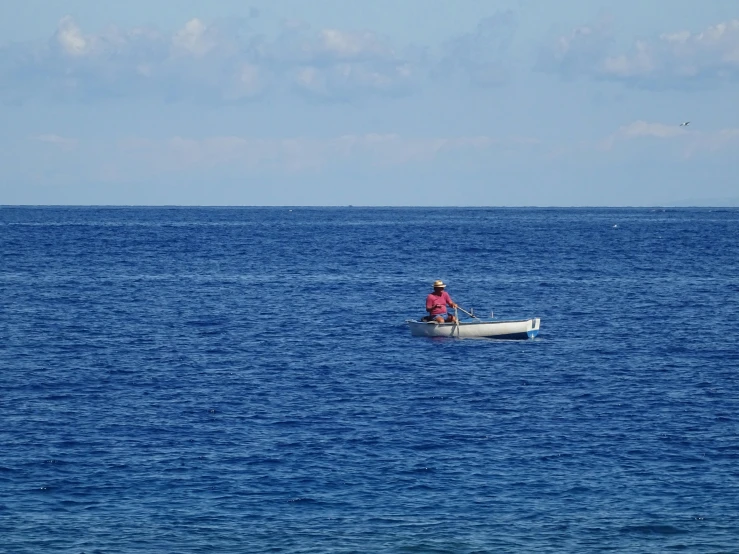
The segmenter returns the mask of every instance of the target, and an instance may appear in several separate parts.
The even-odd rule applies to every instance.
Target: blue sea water
[[[152,208],[6,207],[0,209],[0,553],[254,552],[339,553],[626,552],[739,552],[739,210],[587,209]],[[529,342],[412,338],[404,320],[421,316],[431,281],[441,278],[461,307],[505,319],[541,316],[541,335]]]

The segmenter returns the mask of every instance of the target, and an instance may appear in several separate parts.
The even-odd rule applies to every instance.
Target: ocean
[[[644,209],[20,207],[0,207],[0,553],[446,553],[739,552],[739,339],[734,323],[739,313],[739,209]],[[541,318],[541,335],[529,341],[412,338],[405,320],[424,316],[424,301],[434,279],[443,279],[452,298],[463,308],[500,319]]]

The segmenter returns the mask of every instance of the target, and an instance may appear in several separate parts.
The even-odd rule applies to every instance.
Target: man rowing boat
[[[422,319],[425,321],[439,323],[450,322],[456,322],[455,316],[447,313],[447,306],[453,308],[457,308],[457,306],[445,290],[446,286],[441,280],[436,280],[433,284],[434,291],[427,296],[426,301],[426,311],[430,314]]]

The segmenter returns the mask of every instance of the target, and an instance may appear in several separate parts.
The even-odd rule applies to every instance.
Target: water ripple
[[[739,340],[732,324],[739,308],[739,211],[639,210],[353,209],[4,208],[0,213],[1,286],[0,403],[0,552],[423,552],[728,552],[735,551],[739,452]],[[535,341],[429,340],[412,338],[403,321],[419,314],[429,283],[439,277],[449,282],[451,295],[463,306],[501,317],[542,316],[542,334]]]

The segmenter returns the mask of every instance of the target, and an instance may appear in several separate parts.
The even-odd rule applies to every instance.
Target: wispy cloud
[[[390,166],[432,161],[444,156],[461,153],[484,153],[488,155],[497,151],[527,150],[539,143],[531,138],[498,139],[487,136],[417,138],[401,136],[397,134],[368,133],[347,135],[326,139],[300,137],[279,139],[267,139],[232,136],[211,137],[200,139],[174,137],[166,140],[128,139],[120,142],[119,147],[122,152],[140,159],[163,171],[186,171],[228,166],[249,170],[306,171],[315,170],[349,161],[353,163],[365,163],[375,166]]]
[[[37,141],[53,145],[65,151],[70,151],[75,149],[78,147],[79,143],[78,139],[60,136],[55,134],[42,134],[34,137]]]
[[[613,140],[624,139],[630,139],[642,137],[667,138],[673,138],[687,135],[688,131],[683,127],[658,123],[652,123],[639,120],[623,126],[615,133],[611,136]]]
[[[586,74],[592,73],[599,63],[607,54],[613,39],[610,19],[603,19],[594,24],[576,27],[568,34],[560,36],[543,44],[540,49],[536,67],[540,70],[547,72],[557,73],[566,78],[571,78]]]
[[[739,147],[739,129],[732,128],[709,131],[699,131],[677,125],[643,121],[639,120],[623,126],[597,144],[597,149],[607,151],[612,149],[619,144],[631,142],[635,140],[648,139],[662,141],[676,141],[684,158],[688,158],[702,152],[716,152],[727,149],[734,149]]]
[[[739,128],[729,128],[709,133],[701,134],[685,148],[684,155],[687,157],[692,157],[700,153],[715,153],[727,150],[736,150],[739,156]]]
[[[602,25],[581,27],[546,46],[541,61],[541,68],[570,77],[581,75],[595,78],[622,82],[629,85],[647,88],[676,88],[693,87],[716,82],[735,80],[739,78],[739,18],[710,26],[698,32],[684,30],[667,33],[648,39],[636,40],[628,53],[612,53],[610,27]]]
[[[445,78],[463,76],[473,84],[482,86],[499,85],[508,81],[513,71],[511,61],[510,50],[518,25],[516,14],[511,11],[504,11],[483,19],[473,32],[463,34],[449,41],[446,45],[436,69],[436,74]]]

